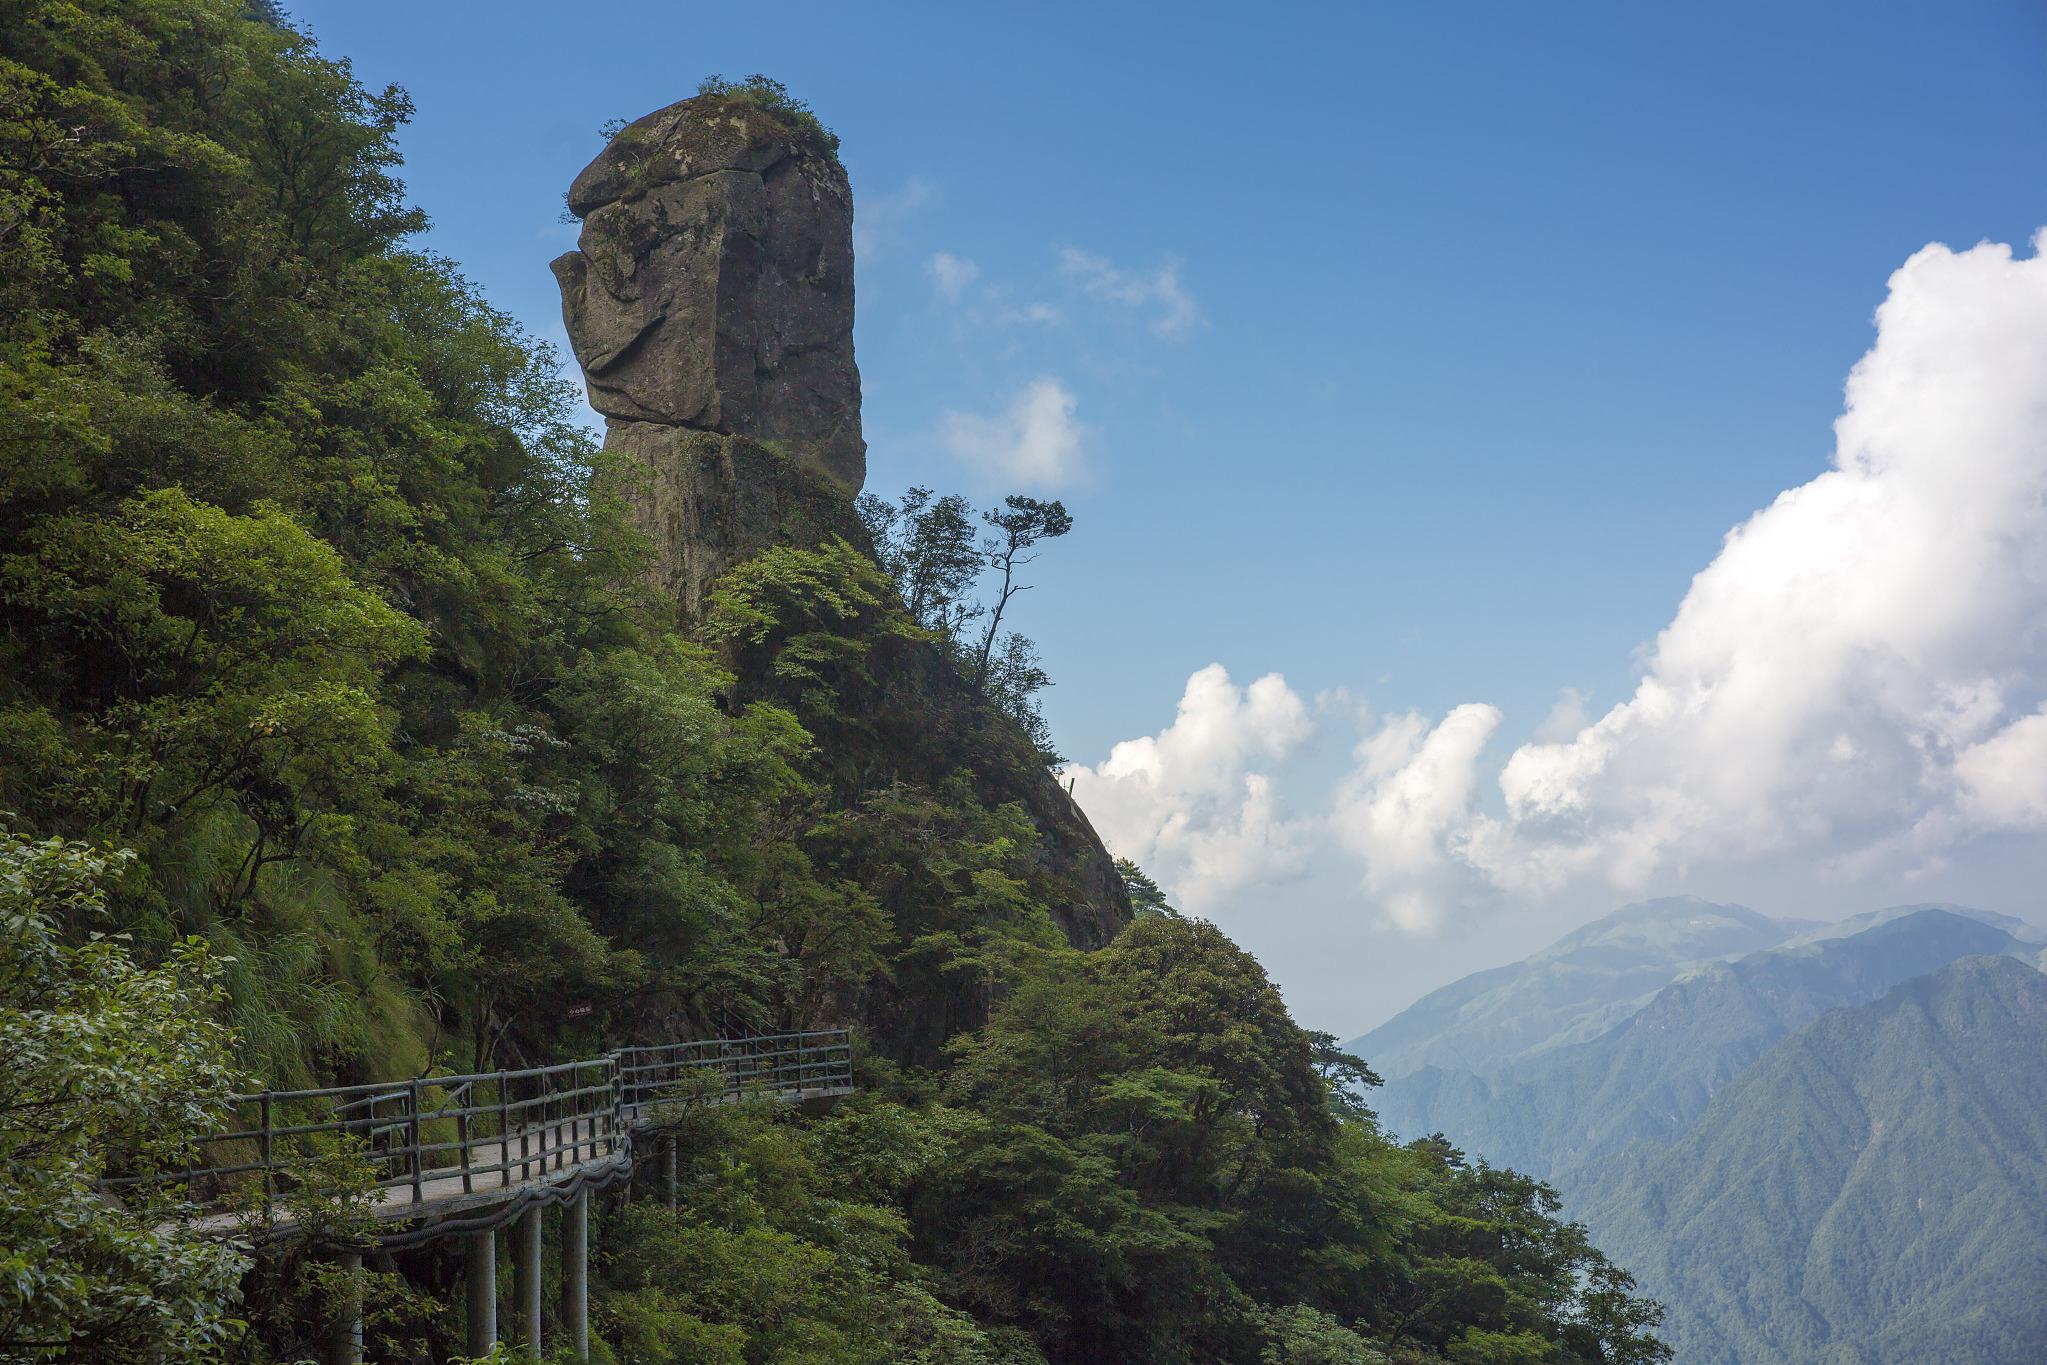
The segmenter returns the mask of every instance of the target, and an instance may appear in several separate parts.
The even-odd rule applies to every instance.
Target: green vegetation
[[[697,94],[743,102],[770,112],[793,128],[817,141],[826,152],[836,156],[840,145],[838,136],[822,124],[808,103],[790,94],[785,84],[762,74],[757,73],[735,81],[715,74],[699,82]]]
[[[229,1060],[230,1034],[210,1013],[218,998],[218,966],[196,940],[175,944],[158,967],[140,967],[123,944],[98,932],[75,944],[59,937],[58,921],[103,925],[105,889],[119,862],[72,843],[0,834],[0,1170],[0,1359],[61,1358],[110,1362],[206,1358],[234,1337],[232,1306],[245,1261],[224,1245],[163,1230],[180,1211],[174,1188],[130,1187],[118,1203],[102,1198],[96,1183],[114,1171],[165,1172],[185,1167],[193,1139],[216,1129],[238,1077]]]
[[[1656,1360],[1652,1311],[1530,1180],[1387,1139],[1347,1090],[1370,1073],[1293,1024],[1256,965],[1208,925],[1153,913],[1093,955],[1068,946],[1087,892],[1057,850],[1044,738],[1012,720],[1044,678],[1001,626],[1018,565],[1068,524],[1059,506],[1012,499],[991,521],[1006,587],[971,641],[953,567],[926,584],[843,538],[769,549],[725,576],[694,636],[645,587],[648,556],[605,491],[615,487],[548,355],[409,238],[422,224],[395,178],[404,92],[363,90],[345,64],[243,0],[32,0],[0,11],[0,805],[24,833],[4,846],[6,1067],[6,1189],[5,1329],[52,1360],[122,1359],[118,1332],[144,1333],[156,1359],[298,1359],[333,1280],[271,1259],[248,1272],[201,1242],[159,1239],[154,1205],[99,1203],[98,1176],[170,1165],[241,1071],[274,1087],[592,1053],[607,1042],[849,1018],[863,1027],[864,1097],[820,1123],[744,1110],[692,1116],[684,1206],[613,1208],[595,1313],[603,1350],[620,1360]],[[376,1358],[446,1358],[449,1283],[425,1258],[369,1325]],[[43,1147],[35,1115],[61,1104],[78,1117]],[[777,85],[748,83],[733,98],[787,100]]]
[[[1139,916],[1154,915],[1178,917],[1180,912],[1170,903],[1166,894],[1159,885],[1134,862],[1120,857],[1116,862],[1116,869],[1129,897],[1133,913]]]
[[[1055,750],[1036,697],[1050,682],[1031,639],[1002,625],[1017,595],[1031,586],[1018,580],[1020,572],[1036,559],[1041,544],[1068,534],[1074,522],[1062,504],[1012,494],[1001,507],[978,513],[960,495],[935,496],[930,488],[912,487],[895,504],[872,494],[861,494],[857,509],[873,543],[876,559],[887,569],[912,620],[933,634],[980,693],[1016,722],[1039,752],[1041,762],[1052,767],[1063,761]],[[990,573],[999,576],[991,602],[975,596],[982,578]]]
[[[634,1205],[612,1229],[599,1316],[615,1324],[622,1361],[1283,1361],[1650,1362],[1665,1354],[1647,1335],[1656,1314],[1574,1226],[1557,1221],[1555,1196],[1533,1180],[1466,1161],[1442,1144],[1397,1145],[1358,1106],[1332,1102],[1370,1071],[1294,1025],[1258,964],[1206,923],[1152,915],[1097,953],[1042,949],[982,1027],[957,1037],[942,1073],[871,1067],[862,1096],[807,1127],[770,1111],[697,1110],[677,1116],[686,1161],[681,1212]]]
[[[2047,1147],[2047,977],[2014,957],[1970,957],[1904,984],[1874,1003],[1828,1012],[1772,1049],[1722,1091],[1693,1129],[1675,1144],[1648,1148],[1609,1168],[1583,1205],[1605,1243],[1629,1258],[1671,1305],[1670,1327],[1682,1360],[1708,1365],[1839,1365],[1868,1361],[1939,1361],[1965,1365],[2016,1365],[2037,1360],[2047,1333],[2047,1309],[2036,1289],[2047,1274],[2047,1183],[2039,1156]]]

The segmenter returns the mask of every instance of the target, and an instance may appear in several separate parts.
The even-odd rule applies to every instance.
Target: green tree
[[[1166,894],[1154,879],[1147,874],[1133,861],[1127,858],[1118,858],[1115,863],[1116,870],[1128,893],[1134,913],[1140,916],[1155,915],[1177,918],[1181,913],[1170,904]]]
[[[894,504],[871,493],[861,494],[857,506],[876,548],[877,558],[895,581],[908,611],[917,623],[951,641],[962,641],[968,624],[986,612],[972,593],[987,567],[973,509],[966,499],[956,494],[936,498],[928,487],[912,487]]]
[[[123,941],[91,930],[77,943],[66,942],[62,927],[103,923],[107,886],[126,860],[61,840],[36,841],[0,833],[0,1169],[0,1357],[80,1362],[204,1361],[218,1358],[240,1330],[232,1312],[246,1260],[226,1245],[187,1230],[174,1187],[153,1183],[127,1186],[118,1200],[105,1197],[99,1183],[111,1175],[157,1177],[190,1165],[195,1139],[220,1127],[239,1077],[230,1060],[234,1040],[212,1015],[220,997],[218,965],[198,941],[181,942],[154,968],[138,964]]]
[[[1012,495],[1001,508],[981,513],[978,520],[998,534],[982,536],[972,506],[957,494],[935,499],[928,488],[913,487],[895,504],[868,493],[859,497],[858,510],[883,568],[889,573],[913,621],[932,632],[969,673],[974,688],[1020,727],[1045,766],[1061,763],[1037,698],[1052,683],[1034,643],[1019,631],[1001,629],[1012,598],[1030,586],[1017,580],[1018,571],[1035,560],[1035,546],[1070,532],[1072,521],[1062,504]],[[984,603],[975,595],[979,584],[991,571],[1000,575],[993,603]],[[970,627],[986,618],[978,639],[970,637]]]
[[[988,613],[988,624],[983,632],[973,676],[976,687],[985,689],[1005,613],[1016,595],[1032,586],[1018,581],[1019,572],[1037,559],[1037,546],[1070,533],[1074,522],[1060,501],[1049,502],[1013,494],[1005,499],[1003,507],[983,513],[983,519],[996,533],[984,542],[984,552],[990,569],[1000,576]]]

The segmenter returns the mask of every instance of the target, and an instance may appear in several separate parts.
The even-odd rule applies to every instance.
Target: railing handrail
[[[293,1174],[278,1143],[327,1135],[362,1140],[382,1190],[410,1188],[412,1204],[425,1203],[427,1182],[459,1176],[463,1194],[473,1193],[475,1176],[497,1176],[507,1189],[516,1169],[521,1182],[630,1152],[630,1132],[648,1107],[668,1099],[725,1099],[764,1083],[778,1096],[799,1097],[851,1088],[851,1029],[840,1027],[738,1038],[702,1039],[621,1047],[599,1057],[517,1070],[413,1077],[404,1080],[234,1095],[229,1105],[259,1111],[259,1126],[208,1135],[195,1144],[203,1151],[234,1143],[257,1144],[257,1159],[232,1159],[182,1171],[118,1177],[103,1182],[113,1189],[160,1182],[220,1181],[261,1174],[264,1215]],[[716,1091],[676,1095],[671,1092],[691,1073],[723,1076]],[[304,1113],[326,1102],[325,1115]],[[484,1085],[494,1092],[487,1101],[479,1096]],[[480,1135],[472,1121],[485,1120]]]

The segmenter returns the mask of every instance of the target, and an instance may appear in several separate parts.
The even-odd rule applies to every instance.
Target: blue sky
[[[1275,671],[1302,706],[1214,761],[1227,780],[1269,776],[1284,821],[1334,819],[1358,744],[1412,712],[1428,732],[1467,702],[1494,707],[1471,809],[1499,810],[1498,771],[1575,689],[1588,721],[1635,693],[1649,646],[1736,524],[1826,469],[1848,369],[1871,347],[1888,277],[1926,244],[2024,243],[2047,219],[2047,12],[2035,3],[1355,6],[563,5],[298,0],[291,13],[370,83],[401,82],[419,105],[404,141],[411,194],[436,223],[427,240],[541,337],[562,335],[548,260],[573,240],[558,218],[563,188],[599,147],[598,127],[689,95],[704,74],[764,71],[790,84],[840,134],[860,216],[859,325],[872,490],[926,483],[989,497],[1033,476],[1074,510],[1078,530],[1045,559],[1023,618],[1058,681],[1046,707],[1062,750],[1093,774],[1117,742],[1161,733],[1193,674],[1219,662],[1238,686]],[[1724,859],[1669,855],[1643,878],[1580,877],[1552,887],[1418,872],[1433,908],[1394,915],[1384,902],[1418,891],[1346,839],[1305,831],[1258,875],[1200,884],[1214,858],[1147,845],[1215,919],[1264,958],[1309,1024],[1352,1032],[1459,972],[1516,955],[1630,895],[1693,889],[1788,913],[1841,911],[1940,894],[2034,916],[2040,835],[2016,820],[1973,832],[1936,871],[1907,859],[1817,880],[1810,868],[1868,834],[1863,815]],[[1250,839],[1234,788],[1187,798]],[[2031,657],[2009,664],[2011,717],[2030,701]],[[1034,391],[1038,426],[1015,421]]]

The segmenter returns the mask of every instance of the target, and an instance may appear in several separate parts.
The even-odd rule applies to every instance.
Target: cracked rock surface
[[[752,438],[858,491],[866,467],[852,335],[854,304],[851,192],[838,161],[765,111],[739,100],[700,96],[656,111],[627,126],[574,181],[567,203],[583,221],[578,248],[553,261],[572,347],[585,372],[592,405],[608,419]]]

